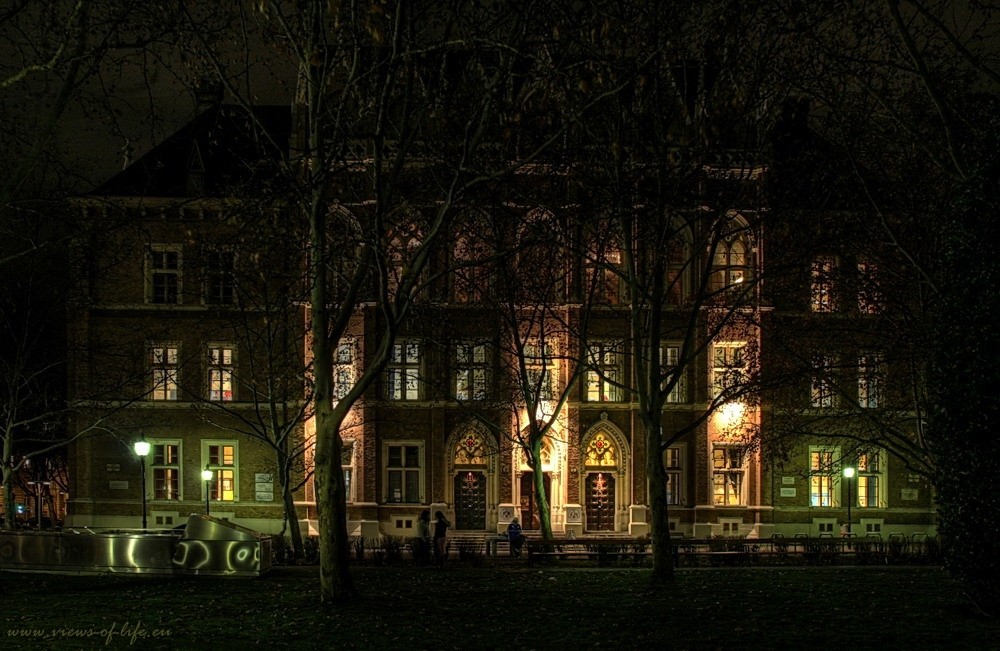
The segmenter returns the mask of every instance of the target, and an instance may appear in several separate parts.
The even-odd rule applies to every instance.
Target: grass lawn
[[[421,567],[358,567],[353,572],[363,596],[357,603],[328,610],[319,603],[315,568],[277,568],[262,579],[166,578],[123,576],[68,576],[0,573],[0,649],[224,648],[228,651],[262,646],[339,649],[503,649],[507,651],[557,648],[745,648],[1000,649],[1000,622],[977,615],[958,586],[937,567],[870,567],[679,569],[675,583],[659,592],[648,591],[648,569],[469,567],[456,563],[444,569]]]

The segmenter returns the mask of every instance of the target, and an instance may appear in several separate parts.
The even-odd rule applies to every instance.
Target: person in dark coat
[[[522,528],[517,517],[513,517],[507,528],[507,535],[510,547],[510,552],[512,556],[520,557],[521,550],[525,541],[525,536],[523,535]]]
[[[435,559],[439,565],[443,565],[447,554],[447,529],[452,525],[445,517],[442,511],[438,510],[435,515],[434,532],[433,536]]]

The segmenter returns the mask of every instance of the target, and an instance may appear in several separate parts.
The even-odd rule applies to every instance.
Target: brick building
[[[249,151],[240,111],[223,105],[208,110],[79,205],[95,228],[79,299],[70,306],[71,397],[90,406],[80,419],[101,419],[106,434],[78,439],[70,451],[69,526],[137,527],[140,521],[142,473],[131,444],[142,438],[151,444],[144,481],[150,527],[170,527],[203,508],[263,532],[280,531],[285,472],[302,531],[314,532],[317,518],[311,480],[312,429],[308,408],[308,317],[301,273],[304,255],[291,225],[277,238],[255,238],[231,218],[240,188],[267,185],[269,151]],[[638,353],[624,345],[629,328],[628,293],[614,270],[622,251],[600,244],[573,178],[552,182],[545,167],[525,171],[518,200],[484,198],[476,210],[509,215],[498,222],[541,224],[543,235],[519,250],[538,246],[547,274],[526,257],[476,256],[478,225],[471,219],[455,229],[436,258],[421,302],[395,338],[390,363],[356,407],[344,432],[350,531],[410,536],[421,509],[443,510],[460,531],[498,531],[517,515],[529,530],[539,525],[534,477],[519,441],[531,418],[552,419],[541,453],[552,526],[557,533],[645,535],[649,528],[645,446],[633,387]],[[892,409],[895,426],[905,430],[914,416],[888,367],[906,360],[885,357],[873,289],[861,283],[875,268],[853,253],[788,238],[789,224],[814,220],[815,212],[765,209],[767,166],[731,160],[705,170],[704,186],[740,183],[746,203],[717,209],[732,225],[705,260],[696,217],[688,218],[686,248],[671,279],[674,301],[665,308],[660,364],[677,369],[662,416],[671,529],[695,537],[835,534],[849,510],[856,533],[933,533],[933,506],[928,486],[908,461],[856,434],[885,422],[867,417]],[[336,395],[342,397],[376,347],[383,327],[375,293],[359,303],[348,334],[334,352]],[[500,277],[510,269],[515,283],[554,282],[559,288],[546,296],[545,328],[523,299],[511,299],[526,331],[515,347],[497,312],[506,300]],[[519,367],[534,386],[539,413],[530,414],[517,396]],[[289,110],[260,109],[279,133],[290,133]],[[729,311],[738,286],[743,317],[714,328],[715,314]],[[741,383],[757,386],[754,400],[726,398]],[[364,211],[364,201],[344,201],[340,211]],[[270,439],[287,424],[287,445]],[[278,316],[280,335],[264,340]],[[289,460],[284,467],[276,460],[282,444]],[[413,210],[427,209],[414,189]],[[556,258],[541,242],[562,246]],[[833,336],[835,322],[852,337]],[[523,197],[544,193],[533,206]],[[253,157],[261,165],[236,165]]]

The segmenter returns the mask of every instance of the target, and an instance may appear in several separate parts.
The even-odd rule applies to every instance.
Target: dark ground
[[[358,567],[353,572],[363,596],[356,604],[327,609],[319,603],[316,568],[276,568],[261,579],[226,579],[203,577],[70,576],[0,573],[0,648],[62,649],[249,648],[402,649],[635,649],[658,648],[697,649],[736,648],[761,649],[1000,649],[1000,622],[979,616],[958,586],[937,567],[874,567],[679,569],[674,584],[656,593],[648,590],[648,570],[509,566],[470,567],[456,563],[442,570],[430,567]]]

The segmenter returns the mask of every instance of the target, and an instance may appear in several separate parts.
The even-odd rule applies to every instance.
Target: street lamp
[[[139,457],[140,461],[141,481],[142,517],[142,528],[144,531],[147,527],[147,512],[146,489],[146,469],[145,460],[150,451],[151,447],[150,443],[145,441],[143,436],[141,439],[135,442],[133,446],[135,454]]]
[[[213,477],[213,471],[206,465],[205,469],[201,473],[201,477],[205,484],[205,493],[206,515],[210,515],[210,483]]]
[[[851,508],[852,504],[851,481],[855,474],[855,467],[848,466],[843,469],[843,474],[845,478],[847,486],[847,533],[851,534]]]

